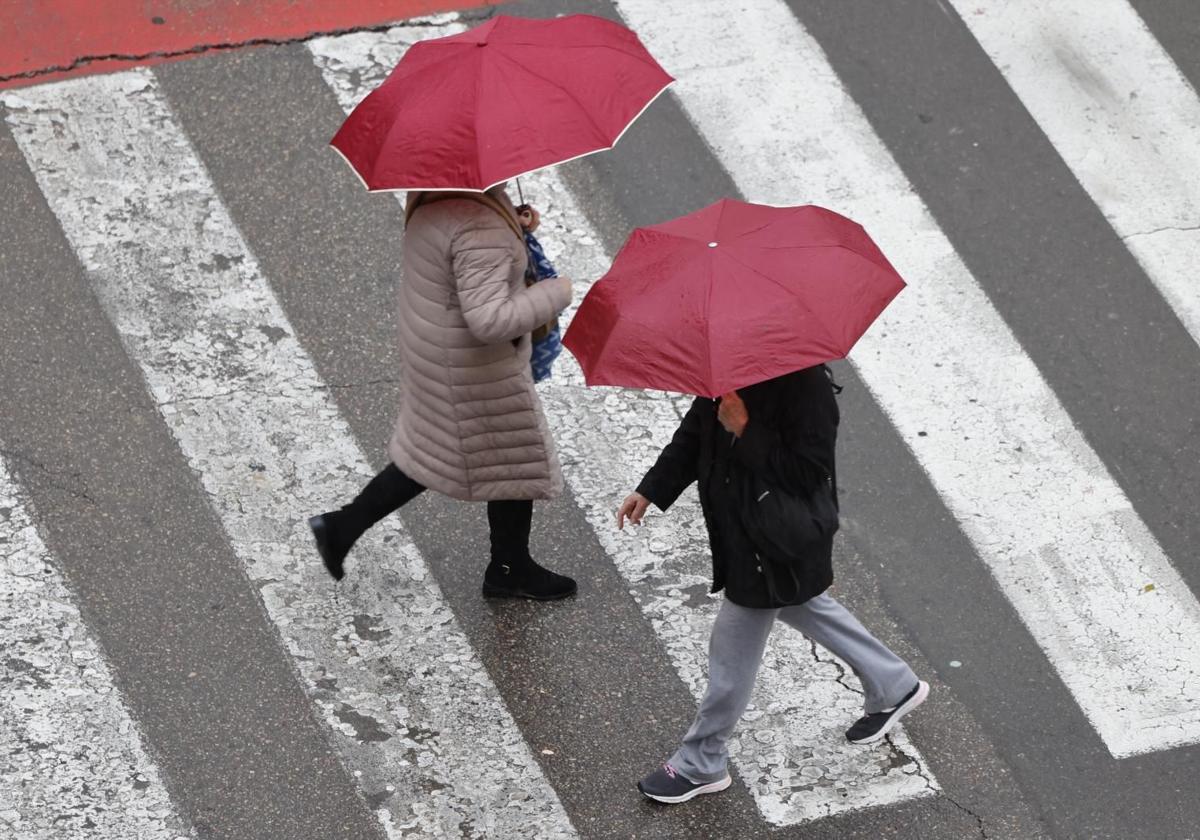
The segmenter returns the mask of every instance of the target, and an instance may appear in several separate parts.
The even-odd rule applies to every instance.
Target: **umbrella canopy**
[[[660,389],[712,397],[845,355],[905,283],[859,224],[820,206],[772,207],[725,199],[687,216],[632,232],[607,274],[595,283],[581,304],[562,342],[579,360],[588,384]]]
[[[417,43],[411,47],[386,80],[354,109],[331,141],[371,190],[483,190],[519,175],[612,147],[630,124],[673,80],[653,59],[634,33],[617,23],[593,16],[577,14],[546,20],[533,20],[500,15],[464,33]]]

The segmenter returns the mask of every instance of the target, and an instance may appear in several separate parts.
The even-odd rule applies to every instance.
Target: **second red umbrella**
[[[725,199],[687,216],[634,231],[617,256],[609,272],[591,288],[574,317],[562,343],[578,358],[588,384],[658,389],[712,397],[820,363],[844,357],[905,283],[859,224],[820,206],[772,207]]]
[[[654,61],[634,33],[617,23],[589,15],[572,15],[546,20],[533,20],[500,15],[464,33],[419,42],[411,47],[386,80],[354,109],[331,141],[371,190],[482,190],[519,175],[613,146],[627,127],[673,79]]]

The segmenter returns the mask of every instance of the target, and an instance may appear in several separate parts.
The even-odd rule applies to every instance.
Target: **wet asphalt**
[[[846,522],[837,557],[837,595],[934,685],[933,698],[906,725],[945,791],[939,796],[783,829],[767,829],[744,786],[669,810],[642,801],[632,783],[670,751],[694,714],[694,702],[570,493],[536,509],[534,555],[580,581],[579,597],[556,604],[489,603],[478,592],[487,549],[483,509],[426,495],[401,516],[581,836],[588,838],[681,837],[930,838],[1186,838],[1198,836],[1200,802],[1193,795],[1200,748],[1191,747],[1114,761],[996,585],[902,440],[850,367],[842,362],[840,473]],[[0,377],[6,458],[33,501],[48,541],[177,801],[202,837],[379,837],[379,828],[315,719],[271,624],[182,457],[10,138],[1,129],[0,175],[7,197],[0,215]],[[791,3],[981,284],[1193,590],[1200,591],[1196,526],[1200,352],[963,25],[934,0],[897,0],[885,15],[869,0],[797,0]],[[379,467],[398,398],[391,313],[399,263],[400,208],[389,196],[367,196],[326,144],[343,115],[303,46],[282,46],[228,53],[157,67],[154,73],[359,443]],[[562,168],[611,253],[633,226],[661,221],[738,192],[669,93],[611,151]],[[1200,7],[1185,0],[1137,0],[1134,4],[1195,84],[1200,73]],[[536,3],[511,5],[521,15],[583,10],[614,17],[613,3]]]

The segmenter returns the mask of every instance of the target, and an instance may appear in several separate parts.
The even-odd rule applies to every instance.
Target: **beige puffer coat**
[[[412,211],[403,239],[403,271],[399,294],[399,324],[401,407],[389,446],[390,459],[406,474],[426,487],[461,500],[549,499],[562,491],[563,481],[553,442],[532,380],[530,332],[564,310],[571,300],[571,283],[565,278],[547,279],[527,288],[524,281],[527,258],[524,242],[494,209],[465,197],[429,196],[433,200]],[[501,187],[489,192],[516,221],[515,209]],[[410,209],[417,196],[409,194]]]

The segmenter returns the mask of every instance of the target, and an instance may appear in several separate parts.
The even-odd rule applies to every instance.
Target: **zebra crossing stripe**
[[[910,284],[851,354],[853,364],[904,439],[1004,592],[1114,757],[1123,757],[1200,741],[1200,708],[1193,700],[1200,677],[1200,648],[1183,641],[1200,637],[1200,606],[987,298],[833,71],[820,48],[780,0],[711,5],[698,16],[684,0],[621,0],[620,12],[678,81],[673,92],[748,200],[782,204],[813,202],[845,213],[864,224]]]
[[[0,94],[12,131],[52,209],[191,467],[196,471],[321,716],[333,730],[335,743],[389,836],[575,837],[572,826],[413,544],[394,517],[376,529],[356,548],[360,571],[334,592],[315,554],[304,518],[354,495],[372,472],[261,272],[148,70],[135,70]]]
[[[115,840],[135,837],[147,840],[184,840],[189,834],[169,798],[158,770],[142,746],[140,734],[121,698],[100,649],[85,624],[34,523],[33,517],[4,460],[0,457],[0,647],[5,651],[0,661],[0,835],[27,840],[49,840],[69,835]]]
[[[556,364],[553,379],[539,386],[572,492],[655,630],[680,675],[698,701],[704,692],[707,642],[718,603],[706,596],[711,576],[706,537],[694,493],[683,497],[666,520],[641,535],[617,533],[612,516],[619,499],[633,488],[674,431],[689,400],[658,393],[586,388],[575,361],[565,353]],[[885,805],[935,792],[938,785],[902,731],[874,750],[848,744],[842,732],[862,711],[862,696],[844,682],[850,669],[799,635],[784,628],[772,635],[755,699],[730,746],[734,761],[767,821],[778,825],[791,824],[869,806]],[[309,41],[315,62],[347,112],[384,78],[412,43],[463,29],[448,19],[443,26],[418,29],[407,26],[384,33],[359,33]],[[597,235],[554,169],[522,177],[522,189],[542,210],[541,237],[560,271],[574,279],[577,303],[587,289],[585,278],[599,278],[610,262]],[[645,756],[648,769],[664,756]]]
[[[1196,266],[1200,264],[1200,97],[1126,0],[1063,0],[1053,3],[950,0],[960,16],[1080,182],[1196,341],[1200,342],[1200,285],[1196,281]]]

